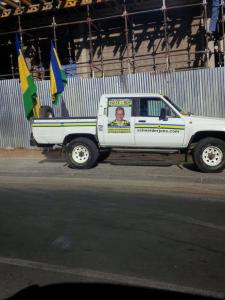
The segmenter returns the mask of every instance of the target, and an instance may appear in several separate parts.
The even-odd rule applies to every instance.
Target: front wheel
[[[66,149],[66,153],[67,161],[70,167],[73,168],[84,169],[88,169],[94,167],[97,163],[98,158],[99,154],[99,150],[96,144],[91,140],[87,138],[78,138],[74,140],[73,140],[67,145]]]
[[[208,173],[218,172],[222,171],[225,167],[225,143],[223,140],[216,138],[205,138],[201,140],[200,140],[196,146],[193,150],[193,160],[198,169],[203,172]]]

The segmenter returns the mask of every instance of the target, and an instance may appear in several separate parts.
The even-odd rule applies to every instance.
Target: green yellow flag
[[[24,106],[25,110],[25,114],[28,120],[32,117],[38,118],[39,116],[40,102],[37,96],[37,88],[31,75],[29,71],[19,43],[18,36],[16,36],[16,45],[18,60],[19,73],[20,79],[20,83],[23,95]]]

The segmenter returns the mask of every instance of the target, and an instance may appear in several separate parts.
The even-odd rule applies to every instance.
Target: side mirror
[[[167,121],[168,119],[166,112],[166,108],[161,108],[159,119],[160,120],[162,120]]]

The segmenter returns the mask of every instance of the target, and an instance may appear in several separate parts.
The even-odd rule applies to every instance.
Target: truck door
[[[134,99],[130,98],[107,98],[106,101],[103,115],[99,116],[98,125],[98,133],[100,140],[101,145],[108,146],[123,147],[134,146],[134,124],[135,118],[133,115],[133,107]]]
[[[136,116],[135,121],[135,142],[136,146],[148,147],[155,148],[177,148],[182,147],[184,139],[185,123],[183,119],[160,97],[148,97],[144,98],[140,98],[139,103],[139,109]]]

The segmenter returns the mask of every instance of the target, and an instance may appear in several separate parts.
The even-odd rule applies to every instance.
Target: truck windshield
[[[179,106],[172,101],[168,96],[164,96],[165,99],[173,105],[180,114],[184,115],[188,115],[189,114],[185,111]]]

